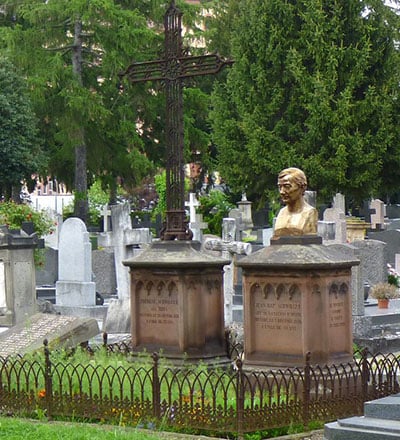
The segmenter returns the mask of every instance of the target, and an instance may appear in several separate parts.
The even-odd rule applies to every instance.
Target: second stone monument
[[[311,362],[315,364],[328,364],[352,361],[352,352],[351,267],[360,263],[355,259],[350,259],[335,249],[322,245],[322,238],[317,236],[317,217],[315,209],[306,204],[303,198],[307,183],[304,173],[296,168],[289,168],[280,173],[278,180],[279,191],[286,207],[281,210],[276,221],[275,232],[270,246],[240,260],[237,265],[243,269],[244,305],[245,365],[250,368],[277,367],[291,367],[303,365],[307,353],[311,352]]]

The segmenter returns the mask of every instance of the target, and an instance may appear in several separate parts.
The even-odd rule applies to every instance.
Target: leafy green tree
[[[33,112],[25,82],[16,69],[6,58],[0,58],[0,154],[1,158],[0,177],[0,195],[6,199],[10,199],[13,195],[14,200],[18,201],[22,181],[26,182],[31,188],[33,183],[32,175],[41,171],[45,164],[45,157],[42,153],[40,138],[38,137],[37,120]]]
[[[164,132],[165,102],[162,85],[151,82],[132,86],[120,83],[118,74],[133,61],[145,61],[159,58],[163,48],[163,18],[165,11],[165,0],[144,1],[140,0],[42,0],[4,0],[5,12],[1,33],[3,45],[13,59],[25,72],[28,80],[36,112],[42,123],[41,127],[51,159],[49,165],[50,172],[75,190],[76,201],[75,214],[84,219],[87,214],[87,188],[94,177],[101,177],[104,187],[111,190],[113,202],[118,181],[128,189],[137,186],[143,178],[164,162],[165,154]],[[186,131],[188,138],[200,139],[202,135],[191,126],[198,123],[197,119],[192,117],[188,108]],[[182,1],[177,2],[184,12],[184,19],[193,23],[196,16],[196,9]]]
[[[276,176],[281,169],[288,166],[297,166],[304,169],[309,179],[309,186],[327,201],[337,191],[343,192],[356,203],[378,192],[384,184],[388,187],[399,179],[400,159],[397,146],[399,135],[398,115],[399,53],[395,46],[400,28],[398,15],[380,0],[299,0],[293,1],[271,0],[231,0],[222,2],[228,13],[210,31],[211,38],[227,34],[225,40],[232,43],[228,47],[236,63],[228,74],[227,82],[218,84],[213,99],[214,108],[211,118],[214,134],[213,139],[218,149],[219,169],[233,190],[246,190],[249,198],[263,203],[271,189],[276,187]],[[232,28],[229,33],[225,26],[227,21]]]

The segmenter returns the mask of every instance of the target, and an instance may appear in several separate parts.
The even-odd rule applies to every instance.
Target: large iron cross
[[[159,60],[146,62],[134,62],[126,70],[119,75],[126,78],[133,83],[155,80],[164,81],[166,92],[166,119],[165,136],[167,156],[166,161],[166,224],[161,234],[161,240],[191,240],[193,235],[189,228],[185,213],[184,186],[184,159],[183,154],[184,146],[183,109],[183,83],[186,78],[217,73],[226,65],[232,64],[232,61],[224,60],[216,54],[212,54],[200,56],[190,56],[185,53],[182,42],[182,13],[176,6],[174,0],[172,0],[167,10],[164,18],[165,40],[165,47],[164,58]]]

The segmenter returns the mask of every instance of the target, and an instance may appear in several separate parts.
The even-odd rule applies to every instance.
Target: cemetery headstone
[[[333,201],[333,208],[341,211],[346,215],[345,197],[343,194],[339,193],[338,193],[334,196]]]
[[[352,243],[353,246],[359,249],[359,256],[363,283],[366,282],[371,286],[372,286],[378,283],[387,281],[387,272],[386,249],[387,245],[382,241],[371,239],[366,240],[359,240]]]
[[[224,309],[225,325],[229,325],[235,321],[242,322],[243,318],[243,302],[242,291],[238,296],[234,283],[235,278],[234,273],[236,269],[235,264],[235,255],[249,255],[252,251],[252,247],[250,243],[240,242],[235,241],[236,231],[236,220],[233,218],[224,218],[222,228],[222,239],[210,238],[206,239],[203,244],[205,250],[216,251],[220,251],[222,258],[230,260],[230,264],[224,266]]]
[[[327,208],[323,214],[323,220],[327,222],[333,222],[335,231],[334,234],[334,241],[337,243],[346,243],[347,237],[347,226],[344,212],[339,208]]]
[[[242,217],[242,212],[237,208],[235,208],[229,211],[229,218],[231,218],[235,219],[236,226],[235,233],[235,240],[237,241],[241,241],[242,239],[242,233],[244,229],[245,225],[244,225]]]
[[[94,278],[96,285],[96,291],[104,297],[116,296],[117,290],[114,255],[113,249],[109,247],[102,248],[92,251],[92,267]]]
[[[88,232],[84,223],[80,218],[69,218],[63,224],[60,234],[58,261],[59,275],[56,284],[56,300],[55,309],[60,313],[64,315],[80,316],[85,317],[94,317],[103,320],[106,310],[105,306],[96,305],[96,286],[92,279],[92,248]]]
[[[335,240],[335,223],[331,221],[326,221],[322,220],[324,221],[318,221],[317,230],[319,236],[322,237],[323,243],[327,243]]]
[[[395,263],[395,254],[399,253],[400,247],[400,230],[386,230],[384,231],[378,231],[380,232],[370,231],[368,233],[368,241],[375,240],[385,243],[384,250],[384,264],[389,263],[394,267]]]
[[[165,14],[165,49],[163,59],[152,62],[131,64],[121,76],[127,76],[132,83],[160,79],[165,81],[167,109],[166,132],[169,149],[167,156],[166,193],[167,206],[165,227],[162,232],[160,242],[154,242],[138,256],[124,262],[130,269],[131,278],[132,344],[134,350],[140,350],[144,348],[163,350],[163,354],[179,361],[211,360],[226,363],[230,361],[226,357],[223,315],[222,267],[227,264],[226,260],[215,258],[200,252],[200,242],[191,241],[192,234],[189,228],[184,207],[184,200],[183,127],[183,82],[186,78],[218,72],[227,63],[217,55],[206,55],[198,57],[187,56],[182,45],[182,13],[172,0]],[[207,68],[203,68],[206,61]]]
[[[116,276],[117,280],[117,292],[119,300],[129,298],[129,272],[125,266],[121,262],[132,255],[131,249],[127,249],[128,240],[125,235],[131,231],[132,231],[132,223],[130,215],[130,204],[128,203],[118,205],[114,205],[111,207],[112,229]]]
[[[370,223],[368,223],[362,219],[357,217],[346,217],[346,224],[347,242],[351,243],[355,241],[362,240],[366,237],[367,231],[370,227]]]
[[[109,300],[103,330],[110,333],[128,333],[130,330],[130,284],[129,271],[127,267],[123,265],[123,261],[137,255],[142,251],[144,247],[151,243],[152,237],[149,228],[132,228],[132,222],[130,214],[131,209],[129,203],[125,203],[111,206],[111,219],[112,230],[106,233],[100,234],[98,242],[102,246],[109,251],[112,250],[114,265],[114,271],[110,271],[111,279],[108,288],[113,289],[113,275],[115,272],[115,292],[118,298]],[[102,255],[103,260],[106,255]]]
[[[44,338],[48,340],[50,346],[69,348],[75,347],[81,343],[87,341],[99,333],[99,327],[96,319],[92,318],[83,318],[42,313],[36,313],[29,318],[1,333],[0,334],[0,356],[3,357],[14,355],[23,355],[43,347]]]
[[[37,312],[34,256],[33,252],[39,242],[36,234],[27,235],[24,231],[12,231],[2,225],[0,228],[0,326],[10,326],[18,324],[22,322],[32,315]]]
[[[399,219],[400,217],[400,205],[398,204],[391,204],[386,206],[386,214],[389,219]]]
[[[269,246],[241,259],[237,264],[243,271],[244,301],[244,366],[249,369],[292,367],[303,365],[306,353],[311,352],[311,364],[337,363],[351,361],[353,353],[351,315],[352,313],[351,268],[360,263],[355,257],[346,255],[334,247],[322,245],[322,238],[317,236],[317,211],[305,202],[303,193],[306,186],[306,178],[301,170],[290,168],[279,173],[278,184],[281,196],[286,206],[280,212],[277,218],[274,238]]]
[[[245,193],[242,194],[242,199],[237,204],[239,210],[242,214],[242,218],[243,228],[245,230],[251,230],[254,226],[252,218],[252,212],[251,210],[252,202],[248,201]]]
[[[378,199],[375,199],[370,202],[370,208],[371,214],[370,218],[371,224],[371,228],[375,230],[383,230],[385,226],[385,206],[384,202]]]
[[[203,221],[203,215],[196,213],[196,207],[200,206],[200,202],[197,199],[195,193],[189,193],[189,202],[185,202],[185,206],[189,207],[189,227],[193,234],[193,240],[201,242],[202,240],[202,231],[208,227],[207,223]]]

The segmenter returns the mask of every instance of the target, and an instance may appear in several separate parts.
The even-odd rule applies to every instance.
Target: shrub
[[[9,227],[9,229],[21,229],[22,223],[25,222],[33,222],[35,229],[35,231],[40,238],[51,233],[54,231],[55,225],[53,221],[45,211],[37,211],[27,204],[18,204],[12,201],[4,201],[0,203],[0,225],[5,225]]]

